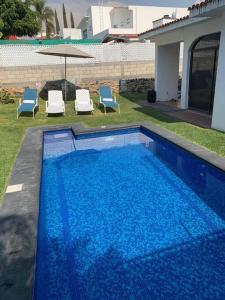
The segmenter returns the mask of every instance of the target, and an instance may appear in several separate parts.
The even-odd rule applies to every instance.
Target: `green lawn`
[[[39,102],[39,110],[34,121],[31,116],[21,116],[18,121],[16,118],[16,108],[19,103],[4,105],[0,105],[0,138],[1,142],[0,147],[0,153],[1,157],[0,162],[0,200],[3,194],[18,151],[23,139],[26,128],[38,126],[42,126],[80,122],[89,127],[143,121],[149,121],[176,133],[219,154],[220,155],[225,156],[225,134],[211,129],[204,129],[173,119],[162,114],[151,108],[142,108],[138,103],[139,101],[144,99],[144,95],[138,94],[140,95],[132,95],[120,96],[119,100],[121,107],[121,114],[114,112],[107,113],[106,117],[98,108],[93,115],[75,115],[74,110],[74,102],[72,101],[67,103],[66,110],[66,116],[64,117],[59,116],[55,117],[46,117],[45,112],[45,103],[41,99]]]

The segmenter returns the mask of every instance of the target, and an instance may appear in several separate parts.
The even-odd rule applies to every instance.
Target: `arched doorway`
[[[215,33],[200,38],[193,46],[191,52],[191,62],[190,75],[189,98],[189,108],[195,109],[206,113],[211,114],[213,109],[214,93],[215,89],[217,66],[218,56],[218,52],[220,40],[220,33]]]

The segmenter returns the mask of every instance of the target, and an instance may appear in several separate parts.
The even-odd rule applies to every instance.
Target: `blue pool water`
[[[131,129],[114,132],[82,135],[74,137],[70,130],[48,132],[44,134],[43,166],[41,188],[35,288],[35,300],[69,299],[139,299],[225,299],[225,173],[219,170],[169,142],[146,130]]]

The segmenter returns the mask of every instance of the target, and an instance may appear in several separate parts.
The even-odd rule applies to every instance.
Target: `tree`
[[[71,28],[75,28],[74,18],[72,13],[72,11],[70,15],[71,23]]]
[[[53,31],[54,33],[54,13],[52,9],[48,6],[46,6],[46,1],[44,0],[33,0],[33,5],[35,9],[37,16],[39,24],[39,29],[41,33],[41,38],[43,35],[43,25],[45,25],[46,29],[46,37],[48,37],[48,39]]]
[[[67,18],[66,14],[66,10],[63,2],[63,20],[64,28],[68,28]]]
[[[39,28],[38,23],[35,12],[32,8],[32,4],[31,1],[25,0],[0,0],[0,23],[1,28],[0,30],[3,34],[3,38],[12,35],[22,36],[25,35],[32,36],[38,33]]]
[[[60,27],[58,17],[56,9],[55,12],[55,24],[56,34],[58,34],[59,36],[60,31]]]
[[[4,26],[3,20],[0,18],[0,39],[1,39],[3,35],[2,30]]]

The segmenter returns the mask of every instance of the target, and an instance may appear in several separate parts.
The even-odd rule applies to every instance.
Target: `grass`
[[[0,198],[1,200],[14,163],[25,133],[25,130],[30,127],[43,126],[81,122],[88,127],[134,122],[145,121],[153,122],[155,124],[172,131],[183,137],[208,149],[222,156],[225,156],[225,134],[216,130],[208,129],[204,129],[191,125],[187,123],[178,121],[170,117],[166,116],[151,108],[143,108],[138,103],[146,97],[142,94],[134,95],[129,95],[123,96],[119,96],[119,100],[121,107],[121,114],[114,112],[110,112],[105,116],[98,108],[93,115],[75,115],[74,110],[74,101],[68,101],[66,108],[66,116],[48,117],[47,119],[45,112],[45,102],[42,100],[39,101],[39,110],[36,115],[35,120],[33,120],[31,116],[21,116],[18,121],[16,118],[16,109],[19,103],[4,105],[0,105],[0,153],[1,157],[0,162]]]

